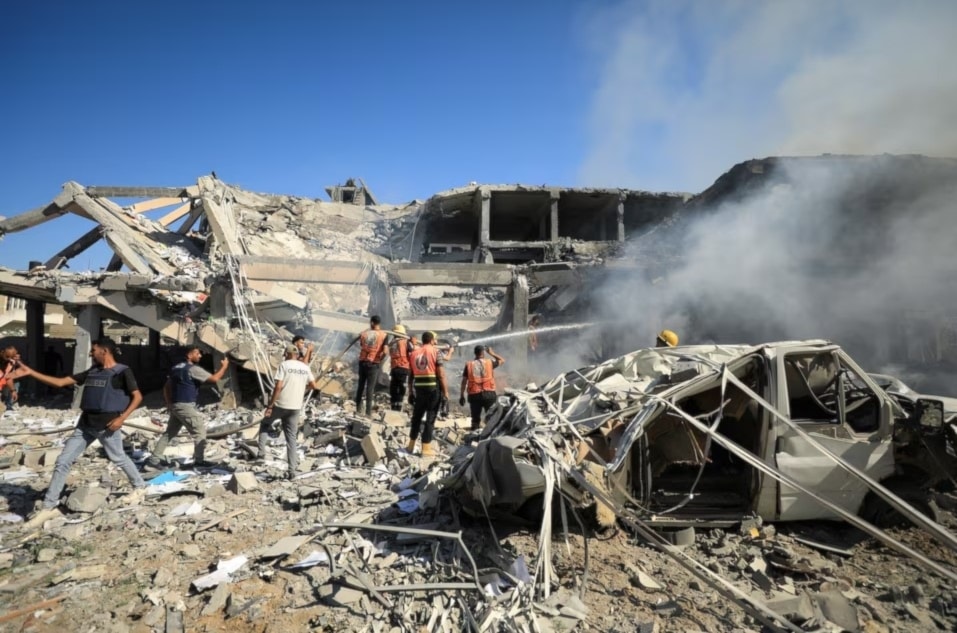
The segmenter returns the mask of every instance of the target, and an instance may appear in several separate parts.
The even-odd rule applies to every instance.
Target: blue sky
[[[553,1],[462,3],[185,2],[107,2],[7,2],[0,9],[0,213],[9,216],[49,202],[68,179],[87,185],[187,185],[214,169],[223,180],[249,189],[324,198],[323,187],[356,175],[365,179],[383,202],[404,202],[469,182],[620,186],[661,190],[700,191],[737,161],[775,153],[914,151],[953,155],[954,135],[941,137],[939,123],[953,117],[954,107],[928,112],[920,91],[954,84],[952,3],[917,3],[903,16],[889,3],[845,2],[764,3],[679,0],[671,2]],[[29,259],[45,259],[92,225],[71,216],[0,240],[0,266],[23,267]],[[872,132],[903,108],[884,87],[900,75],[915,104],[890,139]],[[855,78],[861,68],[882,74],[880,85]],[[105,264],[81,255],[73,269]],[[914,72],[915,65],[934,69],[933,77]]]

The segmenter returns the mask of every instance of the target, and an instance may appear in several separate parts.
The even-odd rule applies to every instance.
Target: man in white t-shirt
[[[290,345],[285,348],[285,359],[280,365],[274,378],[275,385],[259,428],[258,455],[261,460],[266,455],[266,439],[271,422],[276,419],[280,420],[286,444],[288,467],[288,478],[292,479],[297,473],[298,459],[297,436],[305,394],[307,388],[318,390],[319,386],[309,366],[299,360],[299,349],[294,345]]]

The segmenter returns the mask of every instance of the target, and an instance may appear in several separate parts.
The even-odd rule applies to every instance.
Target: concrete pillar
[[[368,312],[370,317],[376,314],[381,317],[383,329],[391,329],[396,322],[396,317],[392,300],[391,289],[387,274],[381,269],[375,271],[369,278],[369,286],[370,298]]]
[[[516,274],[510,288],[512,311],[511,327],[513,332],[523,331],[527,330],[529,313],[529,289],[527,276],[523,274]],[[514,345],[507,362],[515,367],[517,375],[526,374],[528,362],[528,342],[526,337],[516,337]]]
[[[489,187],[481,187],[479,191],[480,201],[480,220],[479,243],[479,248],[487,248],[490,237],[490,203],[491,193]]]
[[[617,242],[624,242],[626,237],[625,235],[624,212],[624,208],[625,196],[624,192],[619,192],[619,201],[617,207]]]
[[[89,305],[81,308],[77,316],[76,344],[74,350],[74,358],[72,374],[81,372],[91,367],[90,353],[93,342],[100,338],[102,325],[99,306]],[[77,386],[74,391],[73,408],[79,408],[82,393],[82,387]]]
[[[217,324],[217,329],[219,323],[225,323],[224,330],[218,333],[224,337],[228,329],[229,320],[233,315],[233,295],[232,288],[220,283],[215,283],[210,290],[210,313],[212,318]],[[221,406],[226,409],[236,409],[242,400],[238,380],[238,372],[234,364],[230,364],[229,368],[221,382],[216,386],[222,394]],[[218,368],[224,355],[220,351],[213,350],[213,369]]]
[[[559,240],[559,210],[558,206],[560,193],[558,189],[554,189],[549,192],[551,197],[550,204],[550,234],[549,238],[552,242]]]
[[[146,363],[151,367],[156,368],[160,368],[161,337],[159,332],[152,329],[148,329],[148,338],[146,358]]]
[[[29,300],[26,304],[26,341],[25,358],[32,367],[42,367],[42,362],[44,347],[44,321],[45,303],[37,300]],[[36,395],[38,387],[36,381],[28,381],[32,395]]]

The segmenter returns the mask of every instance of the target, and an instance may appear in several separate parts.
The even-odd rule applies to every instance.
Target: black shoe
[[[143,465],[144,470],[152,470],[156,471],[168,469],[168,463],[161,459],[154,456],[152,456],[146,460]]]

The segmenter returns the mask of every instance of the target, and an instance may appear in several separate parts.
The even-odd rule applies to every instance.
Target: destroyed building
[[[250,192],[208,176],[184,187],[66,186],[50,204],[0,221],[0,237],[72,213],[93,221],[90,231],[26,271],[0,270],[0,293],[25,301],[27,359],[44,349],[41,321],[49,303],[62,306],[77,319],[76,351],[66,368],[86,369],[86,351],[107,320],[149,329],[149,343],[129,350],[138,375],[163,377],[163,348],[197,341],[234,360],[224,404],[207,413],[230,418],[213,444],[224,468],[163,473],[142,507],[127,507],[112,475],[92,456],[82,458],[68,516],[52,520],[47,535],[21,534],[3,524],[0,589],[17,601],[8,614],[62,629],[71,614],[106,630],[261,630],[265,626],[299,630],[570,630],[576,627],[605,630],[799,630],[812,627],[869,631],[953,628],[957,615],[952,548],[928,549],[921,530],[873,533],[898,552],[864,541],[838,542],[833,524],[812,539],[786,520],[857,513],[864,502],[882,492],[813,447],[819,434],[855,453],[844,461],[868,475],[919,459],[897,435],[917,410],[891,392],[908,393],[900,381],[866,376],[871,366],[827,341],[646,350],[648,334],[612,327],[598,342],[599,363],[532,367],[543,386],[521,389],[528,344],[518,335],[536,313],[549,324],[570,324],[566,339],[583,338],[580,323],[602,318],[597,290],[638,277],[656,283],[688,257],[674,235],[733,200],[776,186],[794,191],[787,165],[859,168],[859,191],[847,197],[848,208],[877,217],[895,213],[914,190],[948,190],[955,162],[917,157],[821,157],[743,162],[699,195],[513,185],[469,185],[403,205],[382,205],[360,178],[329,189],[330,202]],[[291,333],[305,332],[333,355],[375,314],[414,330],[435,329],[449,341],[506,334],[508,370],[516,375],[481,435],[467,437],[453,416],[438,432],[441,457],[433,462],[404,452],[407,417],[392,411],[373,421],[358,418],[342,394],[309,402],[303,474],[294,482],[279,481],[274,460],[251,464],[241,435],[256,411],[222,411],[253,400]],[[10,525],[26,508],[38,473],[49,468],[58,449],[44,440],[70,426],[30,407],[2,419],[3,438],[23,438],[6,444],[3,487]],[[900,320],[867,331],[877,358],[908,358],[933,368],[950,358],[947,303],[908,306]],[[684,341],[710,337],[740,343],[733,325],[703,311],[692,315]],[[116,255],[102,272],[73,272],[68,261],[102,239]],[[146,409],[130,422],[130,447],[141,460],[162,416]],[[822,382],[786,362],[790,355],[830,355],[841,369]],[[950,491],[926,490],[950,528],[957,502]],[[492,515],[504,509],[508,519],[529,521],[538,533],[513,532]],[[855,256],[881,245],[881,231],[864,235]],[[922,526],[952,547],[948,531],[924,520]],[[125,539],[90,539],[91,534],[126,535]],[[955,412],[949,407],[936,412],[943,423]],[[457,512],[464,501],[478,520]],[[515,478],[496,481],[496,466]],[[102,613],[77,608],[102,602]],[[156,221],[143,214],[167,209]]]
[[[252,341],[294,330],[320,338],[331,333],[355,334],[372,313],[380,314],[386,324],[401,322],[413,331],[434,330],[449,339],[525,329],[531,314],[541,314],[548,325],[620,318],[597,294],[639,280],[663,284],[686,257],[680,235],[691,222],[755,193],[786,186],[799,196],[807,178],[823,180],[839,169],[849,174],[836,203],[848,227],[867,225],[868,231],[848,230],[833,238],[831,268],[845,260],[863,266],[893,241],[892,219],[922,211],[914,201],[949,194],[957,169],[953,160],[905,156],[859,157],[827,156],[795,159],[772,158],[742,162],[697,196],[627,190],[472,184],[403,205],[381,205],[361,178],[328,189],[332,202],[249,192],[207,175],[184,187],[85,186],[68,182],[51,203],[0,221],[0,238],[71,213],[92,220],[92,229],[26,271],[0,270],[0,293],[22,302],[36,325],[45,304],[63,305],[76,318],[82,334],[77,366],[85,362],[85,344],[104,318],[151,330],[151,346],[197,339],[222,353],[233,352],[251,370],[256,364]],[[957,339],[949,301],[930,302],[918,297],[887,308],[889,316],[841,342],[874,369],[893,362],[948,372]],[[683,341],[756,342],[786,338],[792,333],[765,321],[759,333],[705,307],[689,307]],[[620,336],[609,326],[599,339],[593,361],[643,347],[648,337]],[[68,262],[102,239],[115,254],[100,272],[71,272]],[[27,327],[26,358],[35,358],[41,343],[36,327]],[[508,350],[512,369],[523,366],[526,346],[512,343]],[[154,221],[144,214],[160,208],[168,211]],[[798,183],[792,173],[799,169],[810,175]]]

